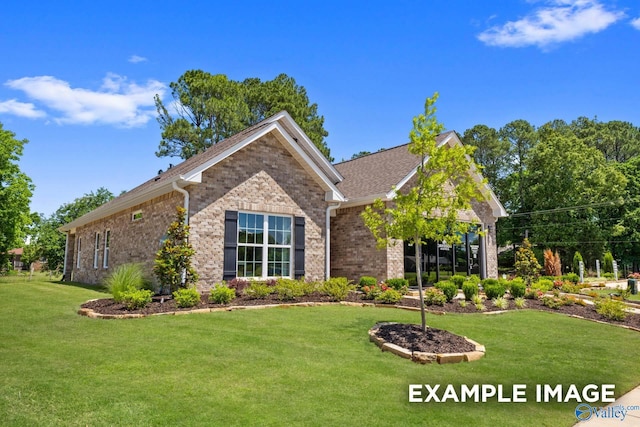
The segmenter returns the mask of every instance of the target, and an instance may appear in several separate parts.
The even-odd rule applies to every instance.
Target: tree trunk
[[[422,273],[421,269],[422,257],[422,250],[419,236],[418,238],[417,236],[414,240],[416,259],[416,272],[417,276],[416,278],[418,286],[421,314],[421,323],[422,331],[426,334],[426,315],[424,301],[424,296],[422,282]]]

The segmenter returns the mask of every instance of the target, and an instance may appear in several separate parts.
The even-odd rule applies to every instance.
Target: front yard
[[[637,352],[640,347],[640,333],[547,312],[527,310],[495,315],[469,314],[427,315],[428,325],[470,337],[486,346],[486,356],[477,362],[448,365],[419,365],[382,351],[368,340],[367,331],[378,321],[420,322],[420,314],[391,308],[363,308],[342,306],[282,308],[120,320],[96,320],[76,315],[81,302],[107,295],[85,287],[34,280],[0,278],[0,417],[5,425],[349,425],[494,426],[498,425],[573,426],[576,403],[536,403],[531,395],[528,403],[408,403],[409,384],[503,384],[507,390],[514,384],[526,384],[532,391],[536,384],[615,384],[617,397],[640,383]]]

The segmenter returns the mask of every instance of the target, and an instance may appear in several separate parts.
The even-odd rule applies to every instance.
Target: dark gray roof
[[[352,160],[333,165],[345,179],[336,185],[346,198],[350,200],[373,196],[378,197],[388,193],[405,178],[417,168],[420,158],[408,152],[408,144],[387,149]],[[438,135],[437,140],[438,144],[444,141],[453,131]]]

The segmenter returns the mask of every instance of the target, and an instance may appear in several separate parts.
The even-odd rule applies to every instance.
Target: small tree
[[[518,250],[516,254],[516,261],[514,266],[516,271],[516,274],[524,279],[526,284],[528,285],[538,276],[541,269],[542,269],[532,249],[529,240],[525,238],[522,245]]]
[[[576,251],[574,254],[573,258],[572,267],[572,272],[576,274],[579,274],[579,262],[583,262],[583,258],[580,252]]]
[[[603,272],[606,273],[613,273],[613,263],[614,259],[612,254],[610,251],[606,251],[604,255],[603,260]]]
[[[169,292],[174,292],[180,288],[188,288],[191,284],[195,284],[198,280],[198,276],[191,263],[191,258],[196,252],[188,241],[189,231],[189,225],[185,223],[186,211],[183,207],[177,207],[177,212],[175,221],[170,224],[167,231],[167,237],[164,241],[161,248],[156,254],[154,265],[154,273],[160,282],[163,293],[165,290],[165,286],[169,286]]]
[[[556,250],[555,255],[550,249],[546,249],[543,251],[544,261],[544,270],[546,275],[551,276],[561,276],[562,274],[560,256]]]
[[[438,145],[437,137],[445,127],[436,120],[434,105],[438,97],[437,91],[432,98],[427,98],[425,105],[425,113],[414,117],[408,149],[411,154],[415,155],[418,166],[415,185],[406,191],[396,191],[393,200],[386,203],[378,199],[362,213],[362,218],[375,237],[379,248],[396,244],[397,240],[403,240],[414,244],[416,248],[416,270],[421,309],[422,330],[426,332],[426,320],[421,272],[421,245],[428,240],[445,241],[456,244],[460,242],[460,236],[467,232],[472,224],[458,221],[458,213],[462,210],[471,209],[471,200],[483,200],[485,196],[470,172],[476,166],[472,158],[473,147],[461,145]]]

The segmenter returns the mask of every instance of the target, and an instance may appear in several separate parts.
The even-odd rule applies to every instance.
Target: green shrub
[[[569,281],[575,284],[577,284],[579,281],[579,275],[575,273],[569,273],[567,274],[562,276],[562,280],[567,281]]]
[[[539,299],[543,297],[544,296],[544,292],[538,289],[528,288],[527,288],[525,292],[524,297],[526,299]]]
[[[476,309],[479,311],[485,311],[487,309],[483,302],[479,302],[481,303],[476,303],[474,304]]]
[[[467,277],[467,281],[476,284],[480,284],[481,282],[480,278],[476,275],[475,274]]]
[[[606,251],[603,257],[603,272],[606,273],[611,273],[613,279],[613,263],[614,259],[612,254],[610,251]]]
[[[467,305],[467,301],[465,300],[460,300],[458,301],[461,308],[465,308]]]
[[[152,291],[145,289],[137,289],[129,288],[120,294],[121,296],[121,301],[125,306],[127,310],[134,310],[143,308],[147,306],[152,300]]]
[[[608,272],[603,274],[603,277],[607,279],[614,279],[614,277],[615,277],[613,273],[610,273]]]
[[[447,298],[443,292],[443,291],[434,287],[432,287],[427,289],[424,293],[424,299],[425,305],[436,305],[443,306],[447,302]]]
[[[244,295],[250,298],[255,299],[264,299],[274,292],[274,287],[269,286],[265,283],[261,282],[253,282],[248,285],[244,290]]]
[[[104,281],[105,286],[112,295],[114,300],[119,303],[123,302],[122,298],[122,294],[129,290],[137,290],[145,288],[151,283],[145,278],[142,264],[136,263],[129,263],[118,266]]]
[[[483,287],[487,286],[488,285],[496,285],[500,284],[500,283],[498,279],[491,278],[487,278],[483,280],[482,279],[481,283]]]
[[[293,300],[296,298],[301,297],[305,295],[305,285],[303,281],[283,278],[279,278],[276,283],[274,287],[274,292],[280,300]]]
[[[594,302],[596,312],[608,319],[617,321],[621,321],[625,319],[627,315],[626,306],[622,301],[617,301],[609,298],[605,298]]]
[[[181,288],[177,290],[172,293],[177,306],[181,308],[186,308],[195,306],[200,303],[200,294],[194,286],[189,288]]]
[[[463,282],[464,283],[467,279],[467,277],[466,276],[458,275],[453,275],[449,280],[455,284],[458,289],[462,289]]]
[[[375,277],[367,276],[363,276],[359,279],[358,286],[359,290],[365,286],[374,286],[378,283],[376,278]]]
[[[348,279],[344,277],[335,277],[337,278],[332,278],[322,283],[320,291],[332,297],[334,300],[341,301],[345,300],[348,294],[353,290],[355,290],[355,286]]]
[[[510,293],[513,298],[517,298],[524,297],[526,289],[525,285],[522,281],[518,281],[514,280],[509,284]]]
[[[576,251],[574,254],[572,262],[572,272],[576,274],[580,273],[579,272],[579,262],[583,261],[583,258],[580,252]]]
[[[483,297],[479,294],[474,294],[471,299],[472,303],[476,305],[478,304],[482,304],[483,302]]]
[[[493,284],[484,284],[483,287],[486,298],[490,300],[497,298],[503,297],[506,291],[505,286],[499,283]]]
[[[390,278],[392,279],[387,279],[385,282],[386,285],[403,294],[407,293],[409,283],[407,279],[401,278]]]
[[[372,300],[376,298],[382,291],[381,286],[377,285],[365,286],[362,289],[363,294],[363,299]]]
[[[235,289],[232,289],[222,284],[216,286],[212,288],[209,297],[209,301],[216,304],[227,304],[231,302],[235,298],[236,294]]]
[[[441,281],[434,286],[439,289],[443,292],[446,297],[446,302],[451,302],[458,292],[458,288],[453,282],[449,281]]]
[[[544,292],[548,292],[552,289],[554,285],[552,280],[546,279],[541,279],[531,285],[532,290],[533,289],[540,290]]]
[[[375,297],[375,301],[383,303],[394,304],[398,302],[402,299],[402,294],[398,291],[394,289],[390,288],[380,293],[380,294]]]
[[[499,297],[492,300],[492,304],[496,307],[504,310],[508,309],[509,305],[509,303],[507,299],[503,297]]]
[[[477,283],[474,283],[470,281],[465,281],[462,286],[462,290],[465,296],[465,300],[469,301],[472,300],[473,295],[477,295],[479,292],[479,288]]]
[[[526,301],[524,298],[520,297],[519,298],[515,298],[514,301],[515,307],[521,309],[526,307]]]

